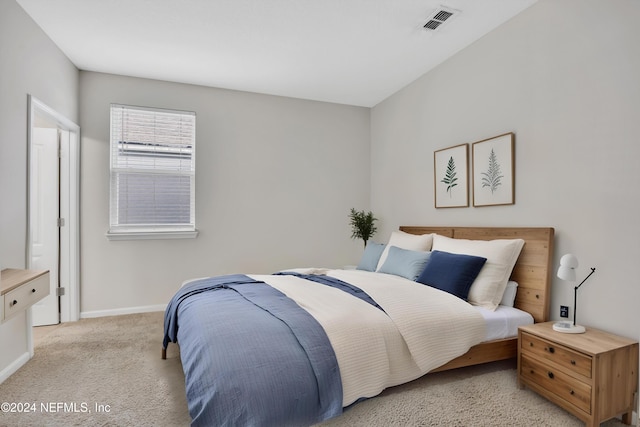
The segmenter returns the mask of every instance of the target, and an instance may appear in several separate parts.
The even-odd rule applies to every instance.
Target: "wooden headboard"
[[[510,279],[518,282],[518,286],[515,307],[530,313],[536,322],[543,322],[549,320],[549,311],[551,292],[552,263],[554,240],[554,228],[546,228],[460,227],[441,227],[401,226],[399,230],[413,234],[425,234],[434,233],[453,238],[476,240],[511,239],[518,238],[525,240],[525,244],[517,261]]]

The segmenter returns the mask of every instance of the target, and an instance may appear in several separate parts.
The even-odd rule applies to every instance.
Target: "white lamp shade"
[[[560,266],[557,273],[557,277],[563,280],[570,281],[576,281],[576,275],[575,270],[578,266],[578,261],[576,256],[572,254],[566,254],[561,258],[560,262]]]

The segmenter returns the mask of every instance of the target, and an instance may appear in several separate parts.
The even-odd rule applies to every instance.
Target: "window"
[[[110,168],[110,229],[106,236],[112,239],[195,237],[197,233],[195,226],[195,113],[111,104]]]

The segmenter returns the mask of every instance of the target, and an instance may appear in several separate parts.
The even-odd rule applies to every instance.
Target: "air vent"
[[[453,15],[453,14],[454,13],[442,10],[441,10],[434,16],[434,20],[437,20],[443,22]]]
[[[446,22],[452,18],[459,11],[441,6],[432,14],[426,23],[423,27],[427,30],[433,31],[439,28]]]
[[[435,20],[431,19],[433,20],[429,20],[424,26],[425,29],[430,30],[434,30],[438,28],[442,23],[442,22]]]

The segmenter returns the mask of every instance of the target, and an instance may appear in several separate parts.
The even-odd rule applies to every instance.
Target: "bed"
[[[311,425],[339,415],[344,408],[378,394],[386,388],[408,382],[428,373],[516,357],[518,321],[508,314],[513,311],[525,322],[544,322],[548,316],[554,229],[549,228],[441,227],[402,226],[391,238],[370,268],[336,270],[308,268],[288,270],[271,275],[238,274],[193,280],[182,286],[166,308],[163,359],[169,342],[178,342],[192,425]],[[476,303],[480,286],[490,269],[494,269],[493,252],[474,253],[474,248],[497,244],[509,246],[514,264],[508,267],[507,278],[518,286],[510,308],[503,305],[506,283],[499,291],[501,299],[496,300],[492,290],[489,306]],[[473,264],[474,278],[466,277],[464,299],[454,290],[440,286],[437,266],[442,259],[446,265]],[[422,245],[428,241],[428,249],[412,247],[419,239]],[[404,247],[394,236],[411,243]],[[411,266],[413,276],[405,274],[407,265]],[[500,326],[490,329],[490,322]]]

